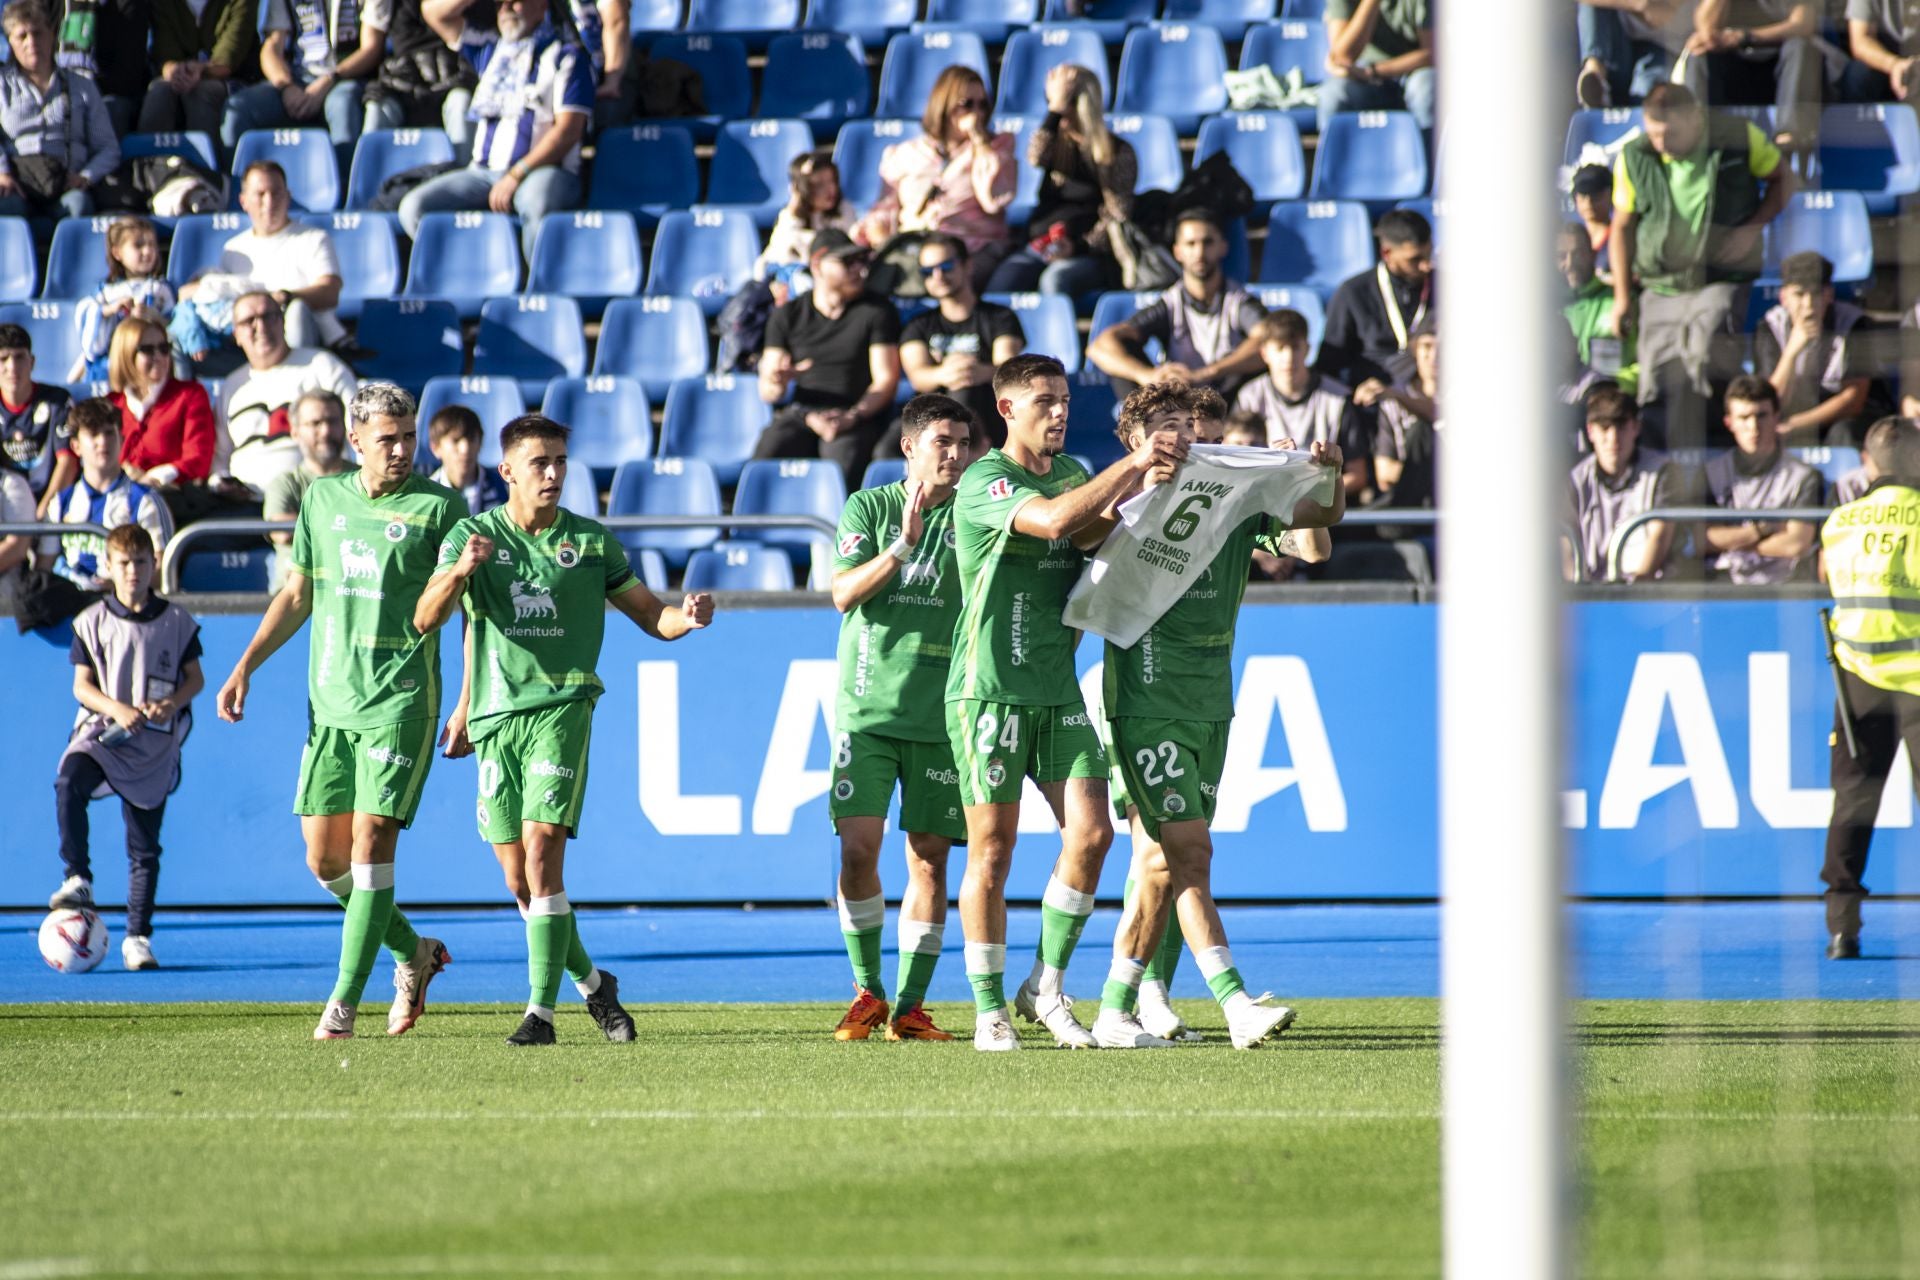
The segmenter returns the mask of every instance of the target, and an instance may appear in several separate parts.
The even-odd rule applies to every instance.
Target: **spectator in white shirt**
[[[342,287],[341,271],[328,231],[293,221],[284,169],[274,161],[259,161],[249,165],[241,179],[240,202],[252,225],[229,240],[214,271],[249,282],[251,287],[269,293],[282,310],[288,343],[297,347],[333,344],[346,335],[335,313]],[[182,298],[194,297],[194,282],[181,286]]]
[[[315,389],[331,391],[344,402],[350,400],[358,385],[352,371],[332,353],[307,347],[288,347],[280,306],[270,294],[256,290],[234,302],[234,330],[249,367],[227,381],[223,396],[214,470],[223,495],[230,500],[258,502],[273,478],[300,466],[301,452],[292,432],[291,410],[304,393]]]

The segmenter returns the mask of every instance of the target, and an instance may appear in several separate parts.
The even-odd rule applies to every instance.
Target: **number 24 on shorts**
[[[995,745],[995,735],[998,730],[998,745],[1009,753],[1017,752],[1019,748],[1020,717],[1017,713],[1008,715],[1003,729],[994,713],[984,713],[977,719],[975,749],[984,754],[992,751]]]

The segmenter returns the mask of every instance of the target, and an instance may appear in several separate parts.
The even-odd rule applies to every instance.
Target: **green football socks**
[[[1244,1005],[1251,1005],[1252,999],[1245,993],[1245,985],[1233,961],[1229,947],[1202,948],[1196,952],[1196,961],[1216,999],[1223,1009],[1230,1012]]]
[[[1101,1011],[1110,1009],[1132,1014],[1138,1006],[1139,988],[1146,969],[1145,963],[1136,959],[1116,957],[1112,962],[1108,978],[1102,989]]]
[[[571,907],[563,893],[547,897],[534,897],[529,904],[526,924],[530,993],[528,1011],[551,1021],[574,930]]]
[[[352,892],[347,902],[342,936],[338,977],[329,1001],[357,1009],[372,970],[377,953],[393,912],[394,892],[394,867],[392,863],[361,863],[351,868]]]
[[[922,1004],[940,957],[944,933],[944,924],[902,919],[898,922],[898,957],[896,1013],[905,1013]]]
[[[384,944],[397,963],[411,963],[416,955],[419,939],[405,914],[395,906],[391,911],[384,935]],[[321,880],[322,887],[335,898],[343,909],[349,908],[354,886],[352,873],[351,869],[332,880]]]
[[[974,992],[977,1015],[997,1014],[1005,1009],[1007,1001],[1004,992],[1005,944],[967,942],[964,946],[964,960],[967,978]]]
[[[1041,938],[1033,981],[1038,993],[1056,995],[1061,993],[1064,973],[1094,905],[1094,894],[1074,889],[1055,877],[1050,876],[1042,901]]]
[[[837,900],[844,941],[858,987],[878,997],[885,999],[886,991],[882,974],[881,935],[884,921],[885,901],[883,894],[851,902],[842,895]]]

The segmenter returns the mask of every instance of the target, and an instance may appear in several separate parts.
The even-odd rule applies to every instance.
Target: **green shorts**
[[[1150,838],[1159,841],[1161,823],[1199,819],[1211,823],[1217,806],[1218,788],[1223,771],[1230,722],[1121,717],[1113,721],[1115,756],[1129,795]]]
[[[522,823],[530,821],[561,825],[576,836],[586,786],[593,703],[582,698],[532,710],[493,716],[476,726],[484,736],[474,739],[479,765],[479,793],[475,814],[480,835],[491,844],[508,844],[522,839]]]
[[[362,813],[400,819],[403,827],[410,825],[417,810],[434,751],[437,723],[428,717],[361,729],[348,729],[311,723],[302,756],[294,812],[302,817]]]
[[[1108,770],[1107,753],[1082,702],[1049,707],[1028,706],[969,700],[947,702],[949,736],[960,775],[960,790],[964,805],[1020,803],[1023,776],[1042,784],[1074,778],[1105,778]]]
[[[844,817],[886,817],[897,780],[901,793],[900,825],[905,832],[930,834],[961,842],[966,839],[966,825],[961,803],[958,778],[949,744],[908,741],[871,733],[855,732],[837,734],[834,745],[833,780],[829,804],[830,818],[836,823]]]

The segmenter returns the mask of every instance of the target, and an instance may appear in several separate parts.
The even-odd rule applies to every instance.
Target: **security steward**
[[[1837,690],[1835,727],[1830,739],[1834,802],[1823,863],[1829,959],[1852,959],[1860,956],[1861,903],[1869,891],[1862,881],[1880,799],[1899,746],[1904,741],[1916,773],[1920,773],[1920,421],[1890,417],[1877,421],[1867,434],[1862,454],[1873,482],[1863,495],[1832,512],[1822,532],[1825,573],[1834,598],[1830,643]]]

